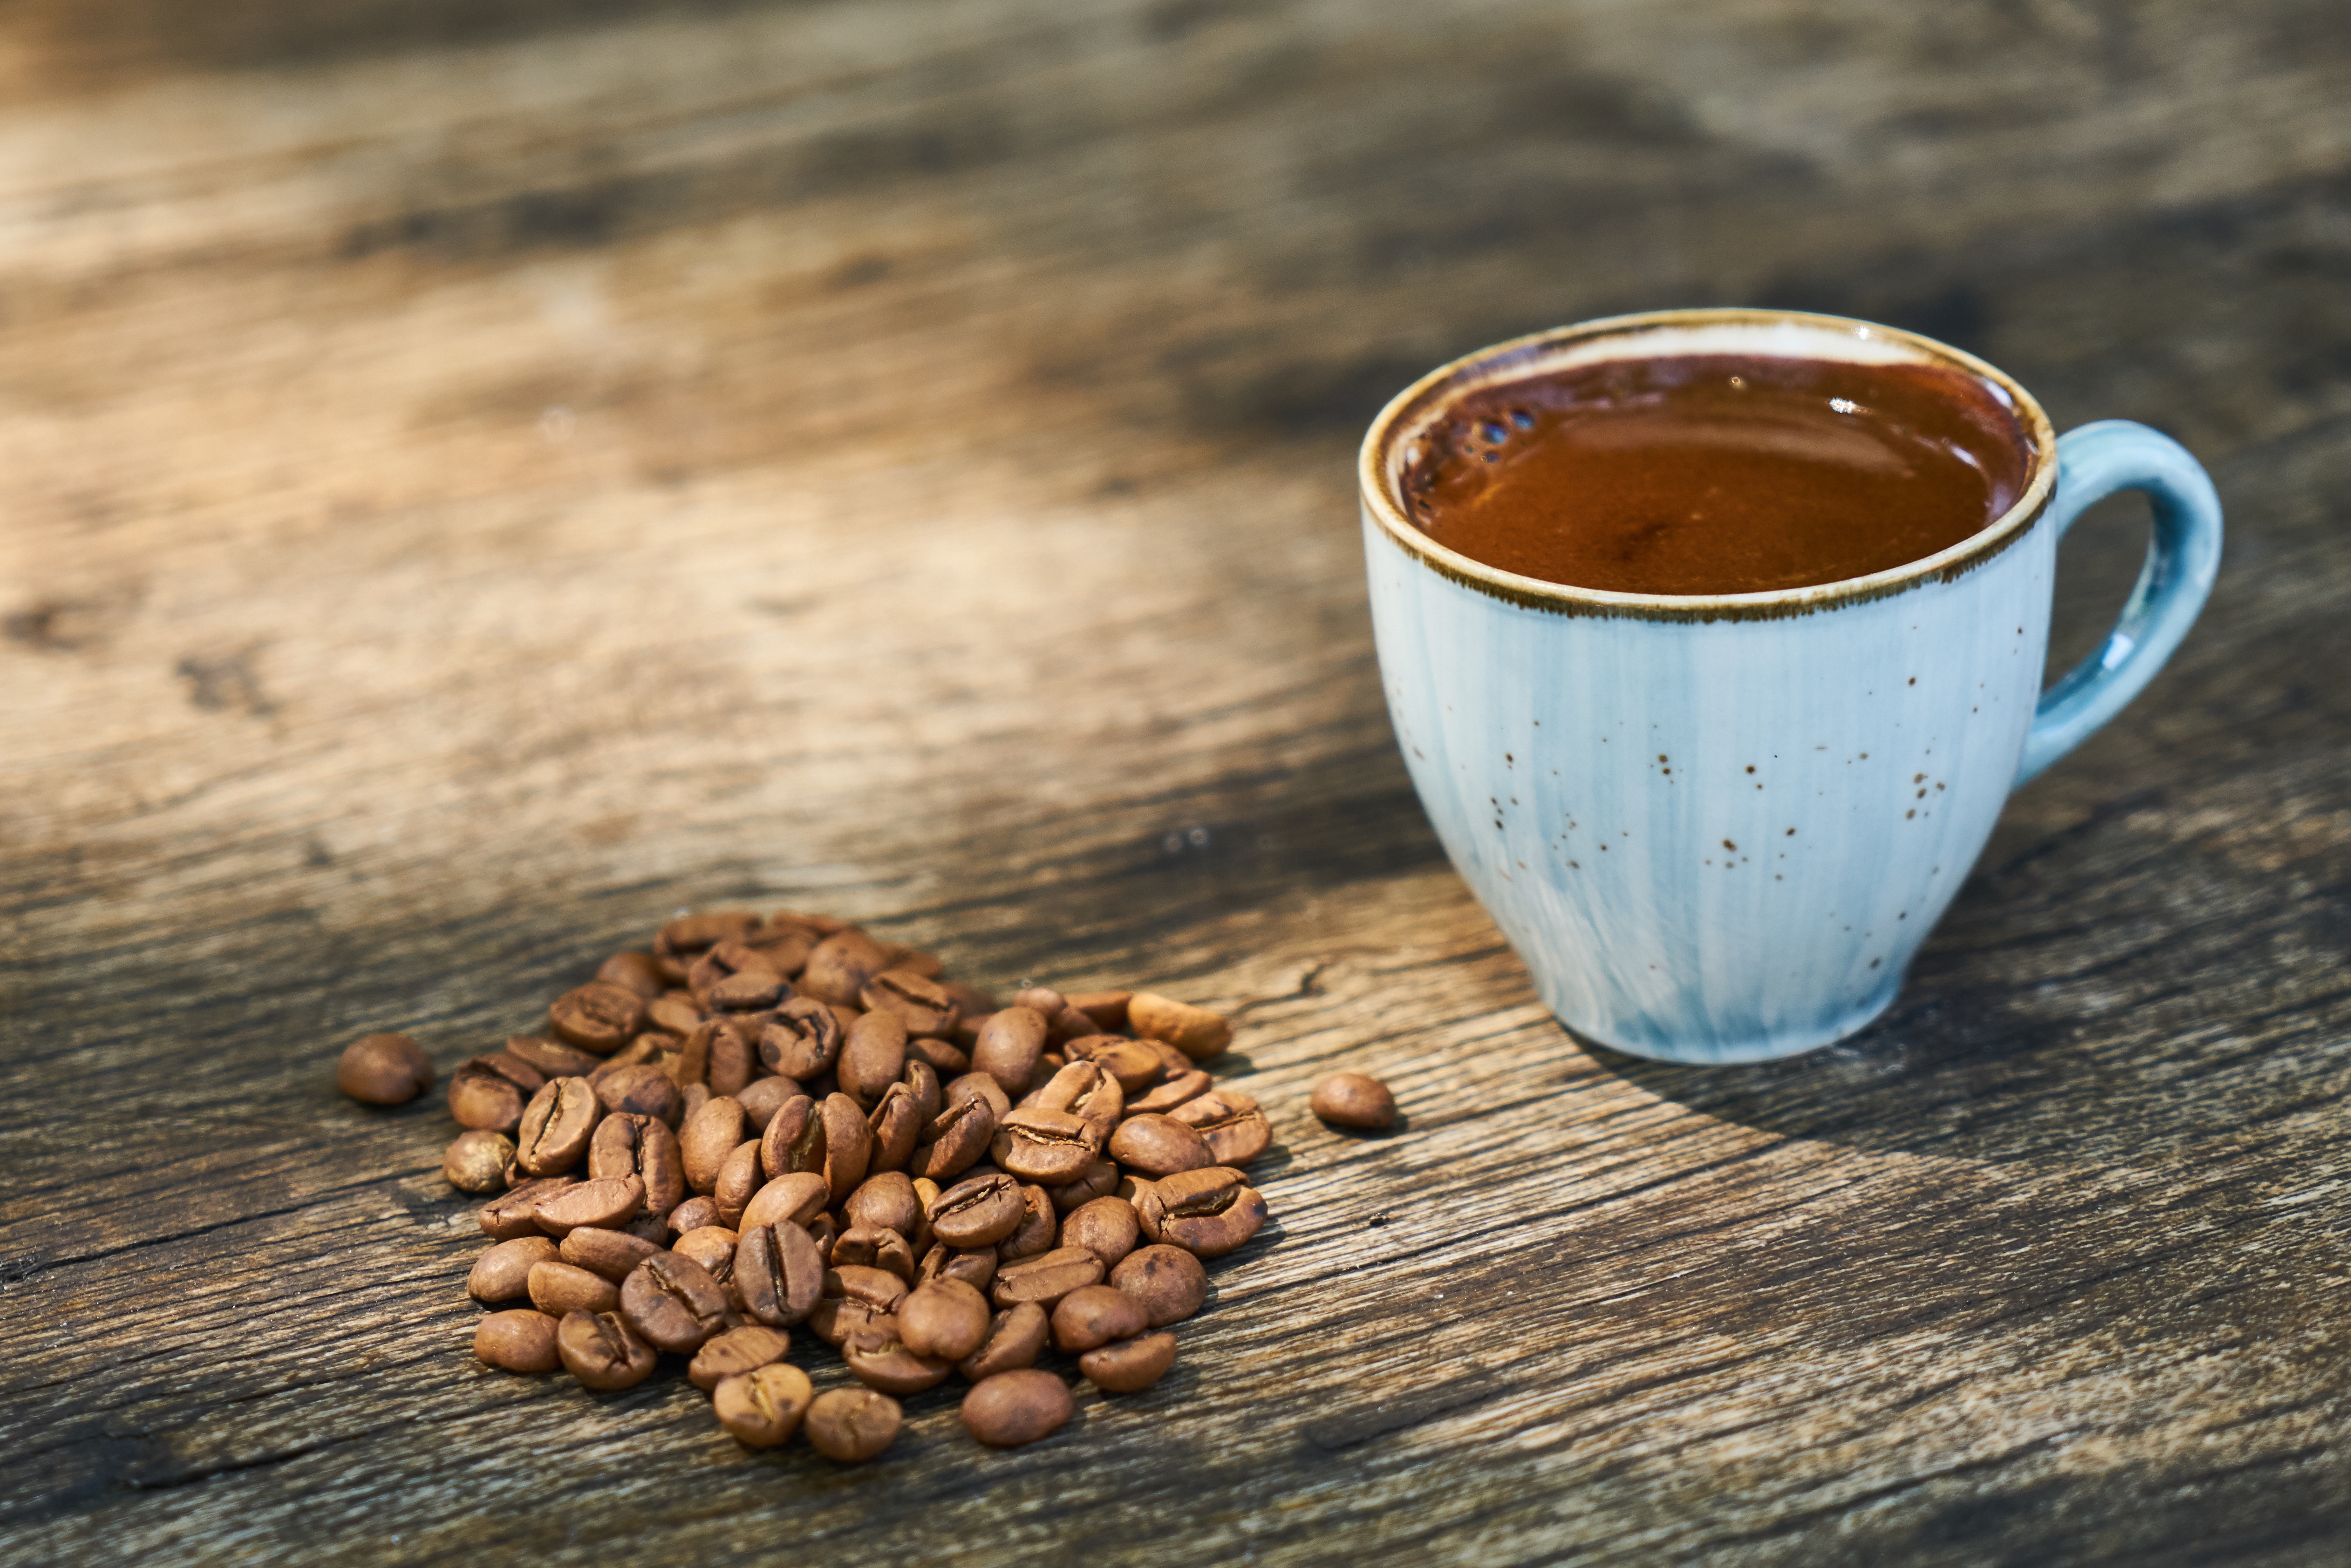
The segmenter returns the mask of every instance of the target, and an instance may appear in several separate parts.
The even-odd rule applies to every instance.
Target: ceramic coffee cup
[[[2221,543],[2220,508],[2208,476],[2177,442],[2139,424],[2102,421],[2058,437],[2029,392],[1981,360],[1919,336],[1845,318],[1754,310],[1687,310],[1594,321],[1500,345],[1441,368],[1396,397],[1372,425],[1359,458],[1364,535],[1380,668],[1392,717],[1416,791],[1454,864],[1527,964],[1548,1007],[1582,1037],[1660,1061],[1731,1063],[1789,1056],[1854,1034],[1888,1007],[1914,955],[1984,846],[2010,790],[2068,753],[2143,689],[2184,636],[2212,586]],[[1658,596],[1582,589],[1508,573],[1443,547],[1407,521],[1396,488],[1415,442],[1465,389],[1586,361],[1708,352],[1946,366],[1981,380],[2012,409],[2028,447],[2027,485],[2011,509],[1959,544],[1897,568],[1821,587],[1725,596]],[[2057,541],[2085,507],[2120,489],[2144,491],[2153,503],[2153,543],[2136,588],[2101,649],[2043,691]]]

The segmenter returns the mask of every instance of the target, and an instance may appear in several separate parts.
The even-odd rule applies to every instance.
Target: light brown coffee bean
[[[429,1090],[435,1077],[433,1064],[420,1046],[406,1034],[385,1033],[365,1035],[346,1048],[338,1061],[337,1085],[343,1094],[364,1104],[390,1106],[406,1103]]]
[[[840,1345],[842,1359],[852,1375],[869,1387],[886,1395],[902,1396],[922,1391],[945,1380],[954,1368],[951,1361],[916,1355],[903,1344],[894,1316],[884,1316],[876,1322],[850,1333]]]
[[[619,1287],[612,1282],[589,1270],[558,1261],[549,1260],[533,1264],[527,1276],[527,1289],[532,1306],[558,1320],[570,1311],[601,1312],[615,1310],[619,1304]]]
[[[904,1082],[889,1085],[867,1119],[871,1149],[869,1169],[886,1171],[902,1171],[913,1158],[925,1121],[913,1092]]]
[[[827,1096],[819,1108],[823,1129],[824,1153],[821,1168],[835,1203],[843,1201],[864,1179],[869,1168],[872,1142],[863,1110],[851,1096],[837,1092]]]
[[[543,1236],[532,1235],[497,1243],[484,1251],[469,1272],[466,1292],[475,1300],[490,1305],[524,1299],[528,1294],[528,1278],[532,1265],[556,1259],[556,1244]]]
[[[902,1171],[885,1171],[869,1177],[843,1203],[843,1214],[852,1227],[870,1226],[893,1230],[903,1237],[911,1237],[923,1214],[913,1183]]]
[[[1171,1044],[1195,1062],[1211,1059],[1228,1048],[1233,1036],[1229,1023],[1219,1014],[1152,992],[1134,992],[1128,1002],[1128,1023],[1136,1034]]]
[[[682,1235],[695,1230],[720,1225],[719,1207],[713,1197],[698,1196],[687,1199],[671,1211],[665,1221],[665,1231],[672,1235]],[[752,1144],[752,1162],[756,1169],[756,1144]]]
[[[1096,991],[1069,993],[1065,999],[1066,1004],[1086,1014],[1098,1030],[1113,1033],[1127,1030],[1130,1026],[1128,1013],[1131,992],[1124,991]]]
[[[1201,1257],[1217,1257],[1235,1250],[1253,1237],[1268,1217],[1267,1205],[1238,1171],[1220,1167],[1211,1167],[1171,1175],[1157,1181],[1134,1204],[1143,1233],[1154,1241],[1176,1245]]]
[[[1119,1080],[1097,1062],[1073,1059],[1054,1073],[1043,1087],[1029,1096],[1028,1104],[1042,1108],[1061,1110],[1079,1116],[1105,1141],[1123,1116],[1125,1092]]]
[[[991,1156],[1001,1168],[1025,1181],[1044,1185],[1064,1185],[1082,1175],[1102,1152],[1102,1128],[1073,1112],[1040,1106],[1014,1110],[1002,1119],[990,1144]]]
[[[970,1054],[975,1070],[991,1076],[1007,1096],[1017,1097],[1026,1092],[1026,1086],[1045,1047],[1048,1032],[1047,1018],[1032,1008],[1016,1005],[993,1013],[980,1030]]]
[[[647,1257],[661,1250],[656,1241],[627,1231],[591,1227],[576,1227],[563,1238],[559,1253],[563,1262],[589,1270],[616,1283]]]
[[[991,1246],[1011,1234],[1026,1217],[1026,1209],[1018,1182],[1003,1173],[969,1179],[946,1190],[930,1207],[927,1216],[934,1235],[943,1243],[960,1250]]]
[[[991,1285],[999,1260],[994,1247],[959,1250],[939,1243],[927,1248],[916,1272],[916,1286],[940,1279],[956,1279],[984,1292]]]
[[[647,1259],[624,1280],[620,1288],[620,1315],[641,1338],[659,1350],[689,1355],[725,1326],[727,1295],[700,1265],[676,1252],[663,1252]]]
[[[968,1432],[982,1444],[998,1448],[1019,1447],[1050,1436],[1069,1420],[1076,1408],[1068,1386],[1053,1374],[1031,1368],[998,1373],[975,1384],[961,1404],[960,1417]]]
[[[516,1309],[488,1314],[478,1322],[474,1339],[474,1355],[485,1365],[503,1371],[539,1375],[556,1370],[560,1363],[557,1346],[558,1321],[532,1309]]]
[[[833,1070],[846,1033],[843,1021],[830,1005],[810,997],[795,997],[775,1012],[766,1016],[757,1037],[759,1060],[768,1071],[806,1083]]]
[[[908,1059],[921,1061],[943,1076],[959,1075],[970,1071],[971,1062],[967,1049],[948,1042],[928,1037],[910,1036],[907,1044]]]
[[[516,1147],[513,1140],[501,1134],[475,1129],[461,1133],[445,1152],[442,1169],[445,1181],[461,1191],[476,1194],[503,1190],[508,1184],[515,1167]]]
[[[1271,1129],[1256,1101],[1233,1089],[1217,1089],[1203,1095],[1167,1113],[1171,1118],[1198,1131],[1217,1165],[1238,1168],[1261,1156],[1270,1143]]]
[[[746,1314],[762,1324],[781,1328],[805,1321],[820,1303],[827,1269],[814,1241],[803,1228],[788,1221],[744,1233],[737,1247],[732,1285]]]
[[[990,1298],[998,1307],[1010,1307],[1029,1301],[1050,1309],[1072,1291],[1102,1281],[1105,1271],[1100,1259],[1084,1248],[1066,1247],[1000,1266],[990,1288]]]
[[[1067,996],[1054,988],[1043,986],[1029,986],[1017,992],[1011,1000],[1011,1005],[1026,1007],[1039,1013],[1040,1017],[1050,1018],[1067,1005]]]
[[[893,1230],[881,1227],[853,1226],[838,1235],[828,1260],[834,1266],[848,1264],[881,1268],[911,1283],[916,1275],[916,1262],[905,1239]]]
[[[821,1174],[813,1172],[789,1172],[768,1182],[757,1192],[743,1211],[742,1222],[733,1228],[745,1231],[787,1220],[805,1227],[812,1225],[831,1205],[831,1189]]]
[[[1113,1194],[1121,1179],[1117,1165],[1106,1159],[1096,1159],[1073,1182],[1050,1189],[1056,1208],[1067,1213],[1100,1198]]]
[[[1118,1083],[1124,1095],[1140,1095],[1162,1080],[1166,1072],[1160,1057],[1147,1044],[1113,1035],[1092,1034],[1069,1041],[1063,1050],[1070,1063],[1088,1062]]]
[[[1176,1350],[1176,1335],[1165,1331],[1122,1340],[1087,1352],[1079,1357],[1080,1373],[1107,1394],[1134,1393],[1154,1385],[1171,1367]]]
[[[825,934],[799,922],[771,917],[764,925],[741,940],[742,943],[761,954],[771,969],[789,978],[800,973],[811,950]]]
[[[462,1127],[510,1134],[518,1125],[527,1098],[546,1082],[545,1075],[519,1059],[501,1054],[473,1057],[460,1065],[452,1077],[448,1096],[449,1111]]]
[[[595,1314],[579,1312],[567,1314],[556,1328],[557,1349],[564,1368],[584,1386],[600,1391],[614,1391],[633,1386],[651,1375],[657,1362],[657,1353],[637,1334],[616,1311]]]
[[[981,1346],[957,1365],[959,1373],[975,1383],[998,1374],[1030,1366],[1050,1340],[1049,1316],[1043,1307],[1034,1303],[1023,1303],[995,1314]]]
[[[687,992],[673,992],[655,999],[645,1006],[643,1023],[646,1030],[681,1039],[688,1036],[706,1020],[706,1013]]]
[[[737,909],[702,912],[678,916],[664,925],[656,936],[653,948],[654,955],[698,955],[723,942],[746,940],[760,929],[763,919],[756,912]]]
[[[526,1108],[517,1132],[517,1168],[524,1174],[538,1179],[569,1172],[583,1159],[602,1108],[593,1089],[580,1077],[550,1078],[534,1096]]]
[[[889,1087],[899,1081],[906,1064],[907,1025],[895,1012],[872,1010],[862,1014],[845,1033],[841,1052],[835,1064],[841,1087],[870,1113]]]
[[[704,1061],[703,1078],[714,1096],[739,1095],[758,1076],[761,1066],[757,1053],[756,1032],[739,1018],[719,1017],[703,1021],[685,1037],[688,1054],[698,1049]]]
[[[629,988],[605,981],[592,981],[566,993],[549,1007],[549,1022],[552,1033],[561,1041],[599,1056],[609,1056],[625,1046],[644,1026],[646,1001]]]
[[[536,1221],[536,1205],[539,1199],[576,1182],[569,1177],[526,1180],[488,1202],[477,1213],[477,1220],[484,1233],[495,1241],[503,1241],[525,1236],[542,1234]]]
[[[891,1446],[901,1428],[904,1415],[897,1400],[870,1389],[831,1389],[818,1397],[810,1408],[805,1424],[810,1445],[836,1463],[858,1463],[872,1459]]]
[[[900,967],[879,972],[862,988],[857,1002],[869,1012],[884,1012],[897,1015],[909,1035],[950,1039],[962,1013],[955,998],[935,981]]]
[[[1084,1248],[1100,1259],[1106,1270],[1113,1269],[1135,1248],[1140,1237],[1139,1220],[1132,1205],[1115,1196],[1108,1196],[1093,1199],[1069,1213],[1061,1222],[1060,1238],[1061,1245]]]
[[[781,1076],[757,1077],[735,1096],[742,1105],[754,1137],[761,1135],[780,1106],[803,1093],[798,1080]]]
[[[995,1079],[986,1073],[973,1072],[945,1081],[942,1089],[941,1113],[974,1099],[984,1101],[988,1106],[994,1123],[999,1123],[1014,1107],[1014,1102]]]
[[[711,1393],[726,1377],[745,1374],[782,1360],[789,1350],[789,1333],[754,1323],[729,1329],[705,1342],[694,1356],[688,1367],[688,1380],[697,1388]]]
[[[669,1250],[700,1265],[723,1290],[730,1284],[740,1241],[739,1233],[726,1227],[714,1225],[681,1233]]]
[[[825,1163],[827,1129],[816,1100],[804,1095],[784,1100],[768,1122],[760,1137],[760,1168],[770,1177],[796,1171],[821,1171]]]
[[[1215,1159],[1204,1139],[1194,1129],[1162,1114],[1130,1115],[1112,1136],[1107,1148],[1112,1159],[1155,1179],[1215,1165]]]
[[[615,954],[604,961],[594,977],[598,981],[620,986],[648,1001],[661,994],[665,987],[650,953],[629,951]]]
[[[997,1116],[988,1100],[977,1096],[948,1105],[925,1128],[913,1158],[913,1168],[918,1175],[943,1182],[951,1180],[967,1171],[987,1153],[996,1129]]]
[[[507,1038],[505,1053],[531,1066],[547,1078],[586,1075],[599,1064],[599,1058],[546,1037],[532,1035],[513,1035]]]
[[[1133,1252],[1111,1271],[1110,1283],[1137,1299],[1144,1305],[1149,1327],[1157,1328],[1192,1317],[1205,1302],[1208,1280],[1197,1257],[1176,1246],[1154,1244]]]
[[[1065,1353],[1078,1354],[1144,1333],[1148,1325],[1146,1311],[1139,1301],[1113,1286],[1094,1283],[1071,1292],[1053,1308],[1050,1319],[1054,1346]]]
[[[799,1430],[816,1396],[807,1374],[782,1361],[771,1361],[751,1370],[729,1375],[712,1387],[713,1412],[723,1428],[745,1446],[756,1449],[778,1448]]]
[[[1046,1252],[1057,1246],[1060,1228],[1058,1212],[1053,1206],[1047,1189],[1030,1184],[1019,1188],[1025,1213],[1016,1229],[996,1245],[999,1262],[1008,1262]]]
[[[1379,1080],[1360,1073],[1342,1073],[1326,1077],[1314,1087],[1310,1106],[1317,1117],[1331,1125],[1357,1129],[1380,1129],[1393,1126],[1397,1113],[1391,1091]]]
[[[1130,1099],[1126,1106],[1127,1114],[1165,1114],[1212,1090],[1213,1081],[1208,1074],[1196,1068],[1186,1068],[1174,1073],[1139,1096]]]
[[[539,1231],[559,1240],[580,1225],[609,1230],[622,1229],[643,1210],[643,1183],[632,1177],[600,1179],[569,1184],[540,1198],[532,1209],[535,1221]]]
[[[714,1096],[685,1121],[678,1137],[681,1168],[686,1186],[693,1193],[711,1194],[727,1157],[745,1141],[747,1126],[741,1103],[730,1096]]]
[[[592,1081],[598,1099],[608,1115],[637,1114],[653,1117],[674,1128],[683,1118],[683,1097],[674,1081],[662,1067],[647,1063],[623,1066]]]
[[[645,1189],[644,1210],[664,1216],[684,1199],[685,1190],[678,1137],[664,1122],[643,1114],[620,1112],[606,1116],[591,1137],[587,1168],[590,1179],[635,1175]]]
[[[747,1140],[724,1160],[711,1196],[716,1209],[718,1223],[740,1230],[745,1210],[767,1179],[761,1163],[761,1143]]]
[[[991,1317],[988,1302],[981,1292],[963,1281],[949,1278],[935,1280],[913,1291],[896,1305],[899,1337],[909,1350],[919,1355],[960,1361],[977,1353],[987,1341]]]
[[[866,982],[888,968],[888,953],[862,931],[851,927],[826,938],[810,951],[798,981],[800,990],[810,997],[824,1002],[854,1006]]]

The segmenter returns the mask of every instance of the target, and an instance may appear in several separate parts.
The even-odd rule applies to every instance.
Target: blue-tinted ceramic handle
[[[2105,643],[2041,696],[2015,780],[2022,784],[2061,758],[2121,711],[2147,684],[2184,638],[2211,590],[2222,542],[2222,517],[2217,494],[2206,472],[2182,446],[2157,431],[2128,421],[2104,421],[2076,428],[2058,441],[2059,474],[2049,522],[2060,537],[2090,505],[2122,489],[2145,492],[2152,502],[2153,533],[2144,567],[2116,623]]]

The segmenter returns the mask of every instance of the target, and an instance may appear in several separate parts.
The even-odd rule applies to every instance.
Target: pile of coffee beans
[[[593,1390],[634,1386],[674,1355],[729,1433],[749,1447],[776,1447],[799,1432],[833,1460],[862,1461],[889,1446],[903,1418],[897,1398],[963,1376],[963,1423],[980,1443],[1008,1448],[1047,1437],[1074,1414],[1069,1380],[1037,1363],[1055,1354],[1106,1394],[1148,1388],[1173,1364],[1178,1324],[1203,1305],[1208,1261],[1244,1245],[1267,1220],[1267,1205],[1244,1173],[1272,1137],[1255,1100],[1215,1085],[1204,1066],[1229,1044],[1231,1026],[1217,1013],[1148,992],[1023,990],[1006,1002],[945,977],[938,959],[824,916],[726,911],[674,919],[644,950],[620,953],[549,1008],[546,1028],[459,1066],[447,1096],[462,1131],[445,1154],[444,1175],[464,1192],[494,1194],[478,1217],[492,1243],[471,1270],[467,1292],[486,1306],[474,1347],[483,1364],[524,1374],[564,1370]],[[376,1034],[347,1050],[337,1080],[355,1099],[395,1105],[430,1088],[433,1066],[405,1036]],[[790,1360],[796,1331],[830,1346],[861,1386],[820,1393]]]

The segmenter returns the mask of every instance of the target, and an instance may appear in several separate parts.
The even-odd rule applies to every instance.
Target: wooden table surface
[[[1967,0],[1947,6],[980,0],[639,6],[611,0],[23,0],[0,17],[0,1558],[11,1562],[2305,1562],[2351,1553],[2351,33],[2334,0]],[[2126,415],[2174,431],[2210,464],[2230,513],[2223,577],[2191,641],[2124,718],[2021,794],[1889,1017],[1847,1045],[1766,1068],[1672,1069],[1568,1038],[1442,857],[1395,755],[1368,635],[1349,462],[1370,412],[1420,369],[1500,336],[1615,310],[1717,301],[1804,306],[1908,324],[1985,354],[2040,392],[2060,425]],[[1236,1075],[1278,1118],[1268,1232],[1225,1263],[1171,1378],[1019,1453],[977,1449],[939,1389],[872,1467],[740,1449],[675,1374],[615,1397],[478,1368],[461,1282],[480,1241],[440,1177],[442,1097],[376,1114],[333,1092],[334,1054],[363,1030],[409,1028],[447,1071],[682,905],[826,908],[939,951],[979,983],[1149,984],[1237,1016]],[[2136,571],[2144,517],[2114,503],[2065,545],[2059,655],[2090,647]],[[1386,1075],[1409,1124],[1384,1140],[1337,1136],[1304,1114],[1310,1083],[1340,1063]]]

